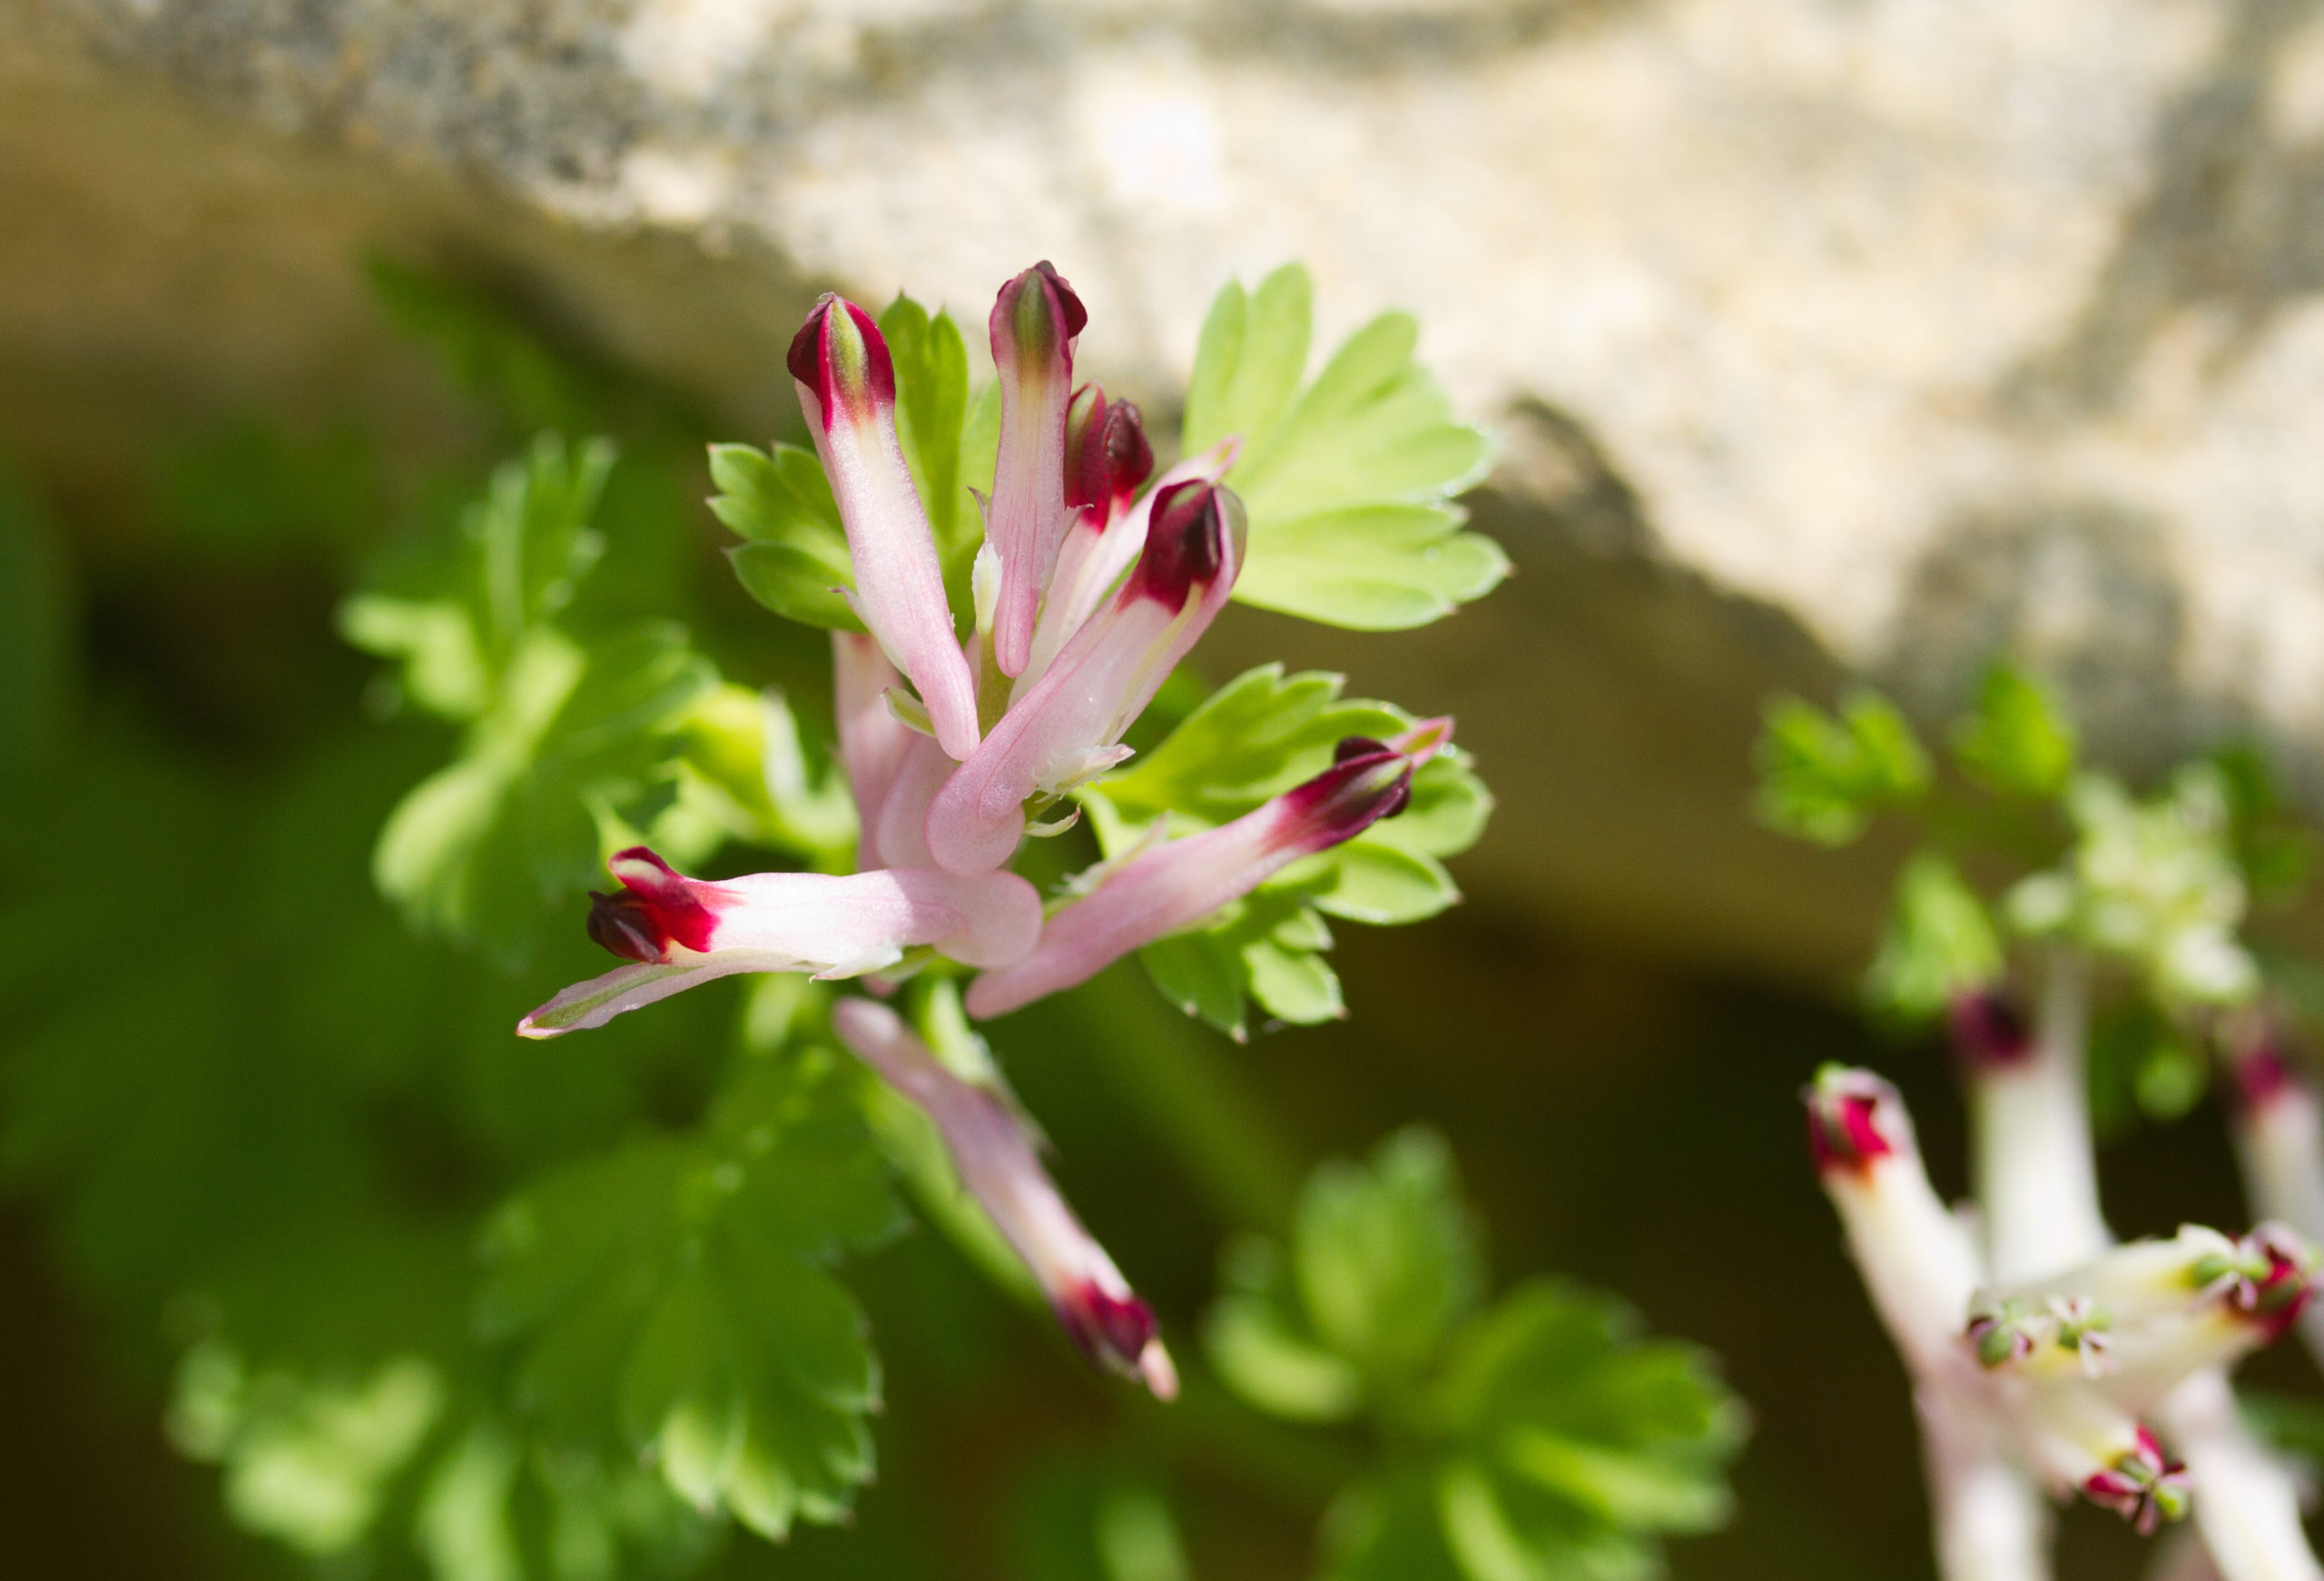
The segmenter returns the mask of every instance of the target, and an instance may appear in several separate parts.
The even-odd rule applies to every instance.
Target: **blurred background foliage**
[[[1129,964],[998,1029],[1009,1080],[1053,1140],[1064,1190],[1160,1310],[1188,1383],[1167,1408],[1088,1373],[1053,1329],[898,1200],[860,1122],[862,1075],[790,1035],[813,1024],[812,996],[724,983],[607,1028],[582,1049],[511,1037],[516,1014],[596,964],[570,903],[607,827],[651,828],[701,854],[734,832],[805,859],[828,840],[753,808],[653,793],[672,762],[714,782],[720,699],[782,687],[810,805],[829,734],[821,634],[766,617],[722,562],[701,410],[461,282],[379,262],[369,271],[380,308],[442,371],[458,443],[396,450],[357,430],[247,421],[120,459],[119,486],[100,499],[0,481],[0,786],[12,845],[0,895],[4,1333],[24,1392],[0,1448],[0,1525],[28,1575],[574,1576],[691,1573],[1173,1581],[1183,1576],[1653,1574],[1661,1545],[1679,1576],[1909,1576],[1928,1563],[1906,1398],[1804,1163],[1792,1090],[1820,1061],[1876,1058],[1906,1087],[1941,1171],[1957,1154],[1957,1110],[1935,1052],[1915,1042],[1876,1050],[1847,1010],[1473,911],[1392,934],[1351,929],[1334,956],[1352,1018],[1228,1041],[1162,1002]],[[1791,732],[1797,822],[1828,839],[1927,777],[1907,731],[1864,698]],[[2239,1216],[2219,1128],[2142,1129],[2131,1104],[2105,1166],[2124,1233]],[[705,1456],[688,1492],[787,1542],[769,1546],[691,1509],[627,1452],[707,1397],[816,1424],[822,1442],[775,1444],[753,1463],[836,1473],[747,1477]],[[586,716],[527,717],[520,654],[583,632],[608,714],[650,720],[655,763],[591,752]],[[806,1349],[783,1372],[612,1378],[605,1326],[665,1332],[667,1355],[742,1357],[773,1309]],[[481,590],[467,659],[431,611],[454,558],[520,546],[513,603]],[[409,788],[450,774],[468,829],[506,825],[522,839],[376,838]],[[525,806],[489,766],[513,738],[555,766],[556,805]],[[775,1122],[818,1141],[808,1173],[754,1177],[751,1137]],[[2077,1510],[2069,1575],[2120,1575],[2126,1537]],[[575,1422],[552,1454],[509,1402],[652,1418]],[[588,1242],[589,1268],[543,1265],[550,1223]],[[879,1468],[842,1530],[812,1524],[839,1515],[867,1443]],[[692,1216],[680,1240],[636,1219],[641,1202]],[[538,839],[521,871],[468,861]],[[2305,1390],[2299,1358],[2279,1351],[2260,1370]],[[760,1205],[738,1240],[727,1201]]]

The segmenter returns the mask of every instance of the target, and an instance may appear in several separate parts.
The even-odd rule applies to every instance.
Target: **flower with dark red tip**
[[[1032,1274],[1066,1332],[1089,1359],[1110,1370],[1142,1380],[1158,1398],[1175,1398],[1178,1378],[1148,1307],[1134,1294],[1104,1249],[1081,1226],[1043,1168],[1022,1122],[1000,1095],[954,1074],[885,1004],[848,997],[832,1008],[832,1023],[842,1042],[935,1122],[960,1181]]]
[[[1999,987],[1955,992],[1947,1002],[1946,1023],[1956,1055],[1973,1071],[2021,1064],[2034,1049],[2033,1033],[2024,1013],[2012,996]]]
[[[901,450],[894,423],[895,381],[889,351],[871,314],[854,303],[826,294],[793,341],[788,360],[803,412],[840,511],[856,584],[849,602],[880,646],[918,690],[940,744],[955,758],[965,758],[977,744],[978,726],[973,679],[955,635],[932,532]]]
[[[1388,744],[1354,736],[1340,743],[1333,766],[1230,823],[1179,839],[1151,844],[1103,870],[1094,887],[1050,916],[1034,950],[1015,963],[980,974],[966,995],[971,1015],[995,1016],[1082,982],[1133,949],[1195,925],[1242,897],[1290,863],[1344,842],[1405,806],[1413,771],[1450,743],[1452,720],[1426,720]]]
[[[594,896],[589,932],[594,940],[631,963],[562,992],[518,1023],[518,1034],[537,1039],[598,1026],[616,1015],[719,977],[753,972],[803,972],[822,978],[855,976],[892,965],[910,947],[931,946],[969,965],[1003,965],[1029,951],[1040,929],[1040,900],[1029,883],[1007,872],[964,877],[932,868],[891,869],[840,875],[809,873],[759,874],[714,883],[684,878],[642,845],[618,853],[607,865],[623,886],[615,894]]]
[[[991,349],[1000,380],[1002,410],[994,488],[988,517],[988,545],[1000,564],[1000,579],[991,633],[995,663],[1007,677],[1020,674],[1029,660],[1042,593],[1049,584],[1068,523],[1067,435],[1075,342],[1088,317],[1079,299],[1045,261],[1014,277],[999,293],[988,324]]]

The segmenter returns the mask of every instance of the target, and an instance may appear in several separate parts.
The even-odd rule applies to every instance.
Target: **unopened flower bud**
[[[1067,410],[1071,394],[1074,346],[1088,317],[1078,297],[1046,261],[1013,278],[998,295],[988,326],[1000,386],[1003,414],[987,538],[1000,564],[1000,581],[992,632],[994,661],[1005,676],[1018,676],[1029,661],[1040,600],[1051,576],[1068,519],[1067,490]]]
[[[787,362],[840,512],[856,585],[850,602],[882,649],[918,689],[938,739],[950,756],[964,759],[977,744],[974,682],[956,638],[931,529],[904,459],[894,425],[895,381],[889,351],[872,316],[858,305],[828,294],[821,300],[792,343]]]
[[[1035,795],[1058,795],[1127,757],[1119,738],[1225,605],[1241,560],[1246,528],[1240,502],[1226,489],[1188,482],[1155,505],[1143,554],[1112,602],[1084,626],[1028,694],[1015,699],[970,759],[947,781],[930,809],[926,827],[927,846],[939,864],[962,874],[990,870],[1009,859],[1025,830],[1025,802]]]

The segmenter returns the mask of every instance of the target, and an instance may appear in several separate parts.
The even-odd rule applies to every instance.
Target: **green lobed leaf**
[[[1344,341],[1305,390],[1299,389],[1309,350],[1312,289],[1305,268],[1293,263],[1273,272],[1253,292],[1232,282],[1216,298],[1203,327],[1188,395],[1183,440],[1190,454],[1229,434],[1241,435],[1245,449],[1228,478],[1249,509],[1250,540],[1233,596],[1242,602],[1356,629],[1397,629],[1426,624],[1491,590],[1511,568],[1504,552],[1487,537],[1460,530],[1465,514],[1450,499],[1481,476],[1489,449],[1483,433],[1453,420],[1448,400],[1413,357],[1418,327],[1407,314],[1385,313]]]
[[[1640,1338],[1636,1318],[1618,1301],[1557,1280],[1527,1280],[1480,1311],[1482,1274],[1448,1152],[1434,1135],[1415,1129],[1390,1139],[1366,1165],[1333,1162],[1317,1169],[1301,1200],[1289,1253],[1251,1239],[1231,1244],[1221,1268],[1224,1291],[1204,1324],[1206,1350],[1223,1381],[1257,1408],[1296,1421],[1340,1421],[1368,1409],[1381,1420],[1388,1452],[1378,1467],[1344,1487],[1324,1521],[1325,1575],[1346,1581],[1497,1581],[1514,1576],[1649,1577],[1662,1573],[1658,1537],[1722,1525],[1731,1508],[1722,1473],[1745,1435],[1744,1413],[1696,1347]]]
[[[2033,798],[2052,798],[2063,791],[2074,770],[2078,746],[2077,734],[2047,688],[2011,665],[1997,663],[1985,672],[1974,711],[1955,724],[1951,738],[1955,759],[1972,778],[1998,792]]]
[[[1437,914],[1460,898],[1440,859],[1468,848],[1482,834],[1492,800],[1462,753],[1448,750],[1416,771],[1407,808],[1342,845],[1303,860],[1276,874],[1242,904],[1196,929],[1145,947],[1140,959],[1166,999],[1237,1039],[1246,1035],[1252,1002],[1276,1022],[1308,1025],[1344,1014],[1340,983],[1320,955],[1333,943],[1324,914],[1379,925],[1410,923]],[[1128,850],[1158,818],[1178,835],[1230,821],[1329,767],[1336,744],[1349,736],[1390,737],[1412,726],[1414,716],[1389,704],[1340,697],[1343,677],[1324,672],[1286,673],[1271,663],[1239,675],[1187,714],[1160,744],[1078,794],[1109,858]]]
[[[1874,691],[1859,688],[1845,697],[1836,716],[1795,697],[1779,697],[1769,703],[1755,755],[1760,776],[1756,807],[1761,819],[1774,828],[1818,844],[1837,846],[1859,836],[1879,806],[1914,801],[1927,790],[1931,778],[1928,759],[1907,722],[1892,703]]]
[[[1938,852],[1924,850],[1908,861],[1897,878],[1891,915],[1866,982],[1866,997],[1875,1006],[1914,1020],[1940,1013],[1955,993],[1992,984],[2004,964],[2001,944],[1982,901],[1966,884],[1953,864]]]
[[[709,502],[714,515],[747,542],[727,551],[738,578],[755,599],[778,614],[805,625],[861,632],[863,627],[840,590],[854,588],[853,573],[836,502],[814,454],[777,442],[768,452],[740,444],[717,444],[710,449],[711,477],[719,491]]]
[[[600,826],[610,817],[625,832],[645,824],[675,797],[685,710],[716,678],[675,627],[649,624],[584,650],[552,627],[535,627],[508,666],[496,703],[472,726],[460,757],[407,794],[382,828],[373,866],[378,885],[421,931],[478,944],[507,963],[527,959],[546,907],[595,882],[605,850]]]
[[[982,517],[963,485],[978,480],[963,477],[962,440],[970,410],[970,377],[966,346],[959,328],[946,311],[931,316],[908,296],[900,295],[880,317],[880,328],[889,345],[897,381],[896,418],[899,439],[950,582],[950,568],[972,558],[982,538]]]
[[[825,1050],[749,1057],[696,1137],[645,1139],[553,1172],[506,1204],[488,1227],[476,1319],[481,1334],[517,1347],[517,1405],[544,1430],[586,1444],[616,1442],[648,1455],[673,1492],[699,1509],[724,1508],[754,1531],[779,1538],[797,1521],[842,1520],[873,1462],[865,1415],[879,1405],[879,1372],[859,1309],[825,1266],[842,1248],[876,1242],[898,1225],[882,1163],[856,1106],[861,1074]]]

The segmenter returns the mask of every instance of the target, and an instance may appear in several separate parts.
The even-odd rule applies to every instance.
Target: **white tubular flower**
[[[2324,1240],[2324,1110],[2310,1082],[2287,1057],[2270,1029],[2262,1024],[2247,1031],[2232,1058],[2233,1090],[2230,1104],[2235,1141],[2249,1200],[2257,1212],[2288,1224],[2312,1241]],[[2324,1304],[2310,1302],[2302,1316],[2303,1335],[2312,1353],[2324,1359]]]
[[[2194,1485],[2193,1519],[2216,1581],[2324,1581],[2324,1568],[2307,1546],[2296,1489],[2289,1471],[2255,1440],[2240,1416],[2224,1372],[2214,1368],[2185,1380],[2158,1407],[2158,1417],[2184,1457]]]
[[[592,894],[590,938],[630,963],[560,993],[518,1023],[518,1035],[540,1039],[602,1025],[615,1016],[722,976],[757,972],[799,972],[827,979],[860,975],[894,964],[909,947],[931,946],[969,965],[1000,966],[1030,950],[1040,929],[1041,904],[1032,885],[1011,873],[995,872],[965,878],[933,868],[883,870],[842,876],[812,873],[768,873],[712,883],[684,878],[643,845],[618,852],[607,865],[622,886],[613,894]]]

